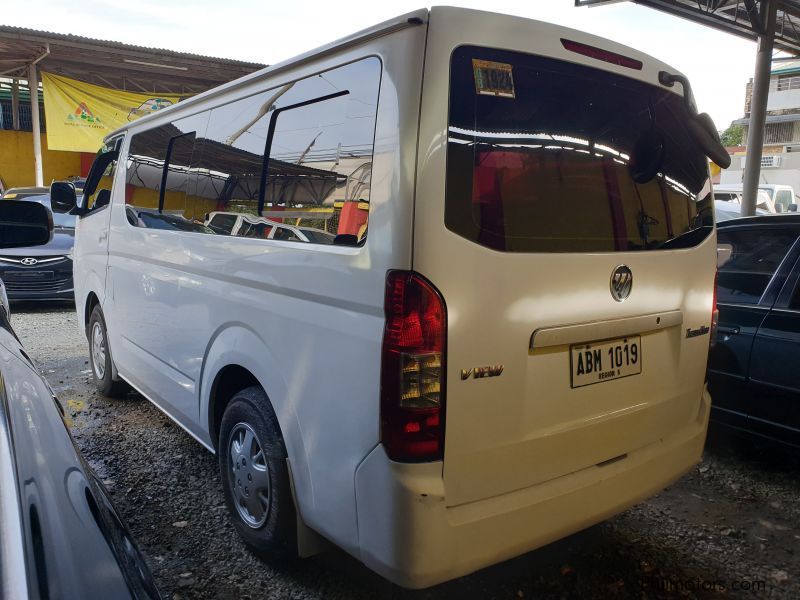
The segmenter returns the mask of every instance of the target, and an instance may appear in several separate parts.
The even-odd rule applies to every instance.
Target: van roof
[[[330,53],[343,50],[409,27],[425,24],[431,14],[443,12],[455,11],[472,14],[477,20],[492,15],[544,24],[564,34],[577,36],[581,41],[596,44],[602,44],[603,48],[634,58],[676,74],[682,74],[680,71],[642,52],[602,37],[566,27],[522,17],[456,7],[436,6],[429,10],[424,8],[401,15],[326,44],[286,60],[264,68],[196,95],[179,103],[145,116],[121,127],[105,136],[107,140],[129,129],[134,129],[167,113],[181,112],[207,99],[242,87],[248,84],[322,57]],[[682,93],[681,86],[673,86],[670,90],[679,95]],[[612,68],[611,64],[598,64],[597,68]]]

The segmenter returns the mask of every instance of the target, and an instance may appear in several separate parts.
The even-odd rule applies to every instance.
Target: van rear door
[[[626,69],[575,56],[568,60],[482,46],[433,41],[429,46],[422,115],[418,190],[415,209],[414,268],[438,288],[448,308],[444,473],[447,505],[457,505],[517,490],[615,460],[690,426],[697,418],[708,352],[716,251],[707,160],[685,130],[686,106],[679,93],[651,82],[618,73]],[[449,80],[447,122],[437,126],[435,100],[442,91],[432,80]],[[434,11],[429,39],[436,39]],[[518,39],[539,39],[533,32]]]

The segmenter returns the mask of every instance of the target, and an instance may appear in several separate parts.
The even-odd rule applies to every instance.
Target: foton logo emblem
[[[611,277],[610,286],[611,295],[616,302],[623,302],[630,294],[632,289],[633,277],[630,268],[625,265],[619,265],[614,270]]]
[[[476,379],[480,378],[495,377],[502,374],[504,367],[503,365],[496,365],[492,366],[477,367],[468,369],[461,369],[461,380],[466,380],[472,378]]]

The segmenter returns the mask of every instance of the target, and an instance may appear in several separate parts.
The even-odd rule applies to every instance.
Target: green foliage
[[[730,125],[727,129],[720,134],[722,144],[726,147],[742,145],[744,131],[742,126],[736,125]]]

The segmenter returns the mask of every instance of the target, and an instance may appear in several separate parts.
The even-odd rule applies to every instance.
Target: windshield
[[[707,159],[691,140],[685,125],[688,115],[683,98],[669,90],[577,64],[515,52],[462,45],[452,55],[445,222],[450,230],[479,244],[501,251],[538,252],[636,251],[695,246],[714,228]],[[685,235],[697,229],[698,235]]]

